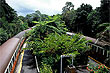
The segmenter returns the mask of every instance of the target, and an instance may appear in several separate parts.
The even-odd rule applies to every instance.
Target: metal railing
[[[89,46],[94,50],[97,52],[101,50],[103,50],[102,53],[102,55],[105,55],[106,53],[106,57],[109,57],[109,50],[106,49],[97,45],[91,43],[87,43],[87,46]]]
[[[110,57],[110,50],[108,50],[104,48],[97,45],[96,44],[97,43],[99,39],[98,39],[93,43],[95,44],[90,43],[87,43],[87,47],[88,45],[91,46],[92,49],[96,50],[96,52],[101,51],[99,50],[103,50],[102,54],[105,55],[106,52],[106,57]],[[76,34],[75,33],[67,32],[65,33],[69,35],[71,36]],[[84,37],[83,35],[82,37]]]
[[[10,73],[14,64],[15,61],[18,53],[21,46],[20,47],[22,40],[23,42],[24,37],[22,37],[16,48],[16,49],[13,54],[9,63],[8,64],[7,68],[5,69],[4,73]]]
[[[72,66],[73,64],[73,58],[72,54],[68,55],[61,55],[61,59],[60,68],[60,73],[62,73],[62,59],[66,57],[72,57]]]

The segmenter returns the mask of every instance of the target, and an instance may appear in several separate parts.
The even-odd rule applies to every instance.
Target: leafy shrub
[[[53,71],[56,71],[57,69],[55,64],[59,62],[60,60],[60,56],[65,54],[66,55],[71,54],[75,57],[76,55],[80,54],[79,51],[85,51],[89,48],[86,46],[86,43],[89,42],[84,39],[85,38],[80,39],[80,37],[79,39],[80,35],[77,35],[77,34],[73,36],[72,37],[65,34],[51,33],[53,34],[50,34],[43,40],[39,38],[35,38],[35,40],[33,41],[29,41],[28,44],[28,48],[33,49],[33,55],[34,53],[37,57],[39,61],[39,63],[40,65],[42,61],[43,63],[51,66]],[[59,63],[58,65],[60,66]]]
[[[60,16],[55,16],[51,17],[48,17],[48,20],[46,21],[41,21],[39,22],[33,21],[33,23],[36,23],[36,27],[31,30],[27,35],[28,37],[29,35],[28,42],[27,40],[28,47],[24,49],[31,49],[33,50],[33,54],[37,56],[38,60],[38,64],[40,65],[39,67],[41,68],[42,72],[44,71],[43,68],[45,68],[41,65],[45,64],[43,65],[49,65],[52,69],[53,72],[55,72],[59,73],[60,65],[60,56],[63,55],[67,55],[71,54],[75,57],[74,58],[79,54],[86,51],[89,47],[85,45],[87,44],[85,43],[89,42],[84,39],[86,38],[79,38],[82,37],[78,34],[77,34],[73,36],[69,36],[65,34],[67,33],[64,33],[68,30],[65,27],[65,25],[63,21],[60,21]],[[69,60],[68,62],[70,62]]]
[[[26,35],[31,35],[29,36],[34,38],[31,38],[30,39],[30,40],[34,40],[35,37],[36,38],[44,39],[44,36],[45,38],[48,34],[58,32],[56,33],[62,34],[63,33],[67,33],[65,32],[69,29],[66,28],[66,26],[63,21],[59,21],[61,20],[61,17],[58,15],[57,15],[53,17],[49,17],[47,21],[42,21],[36,22],[38,21],[33,21],[33,23],[36,23],[36,27],[31,31],[30,32],[32,33]]]
[[[47,65],[42,63],[42,67],[40,69],[40,73],[53,73],[50,65]]]

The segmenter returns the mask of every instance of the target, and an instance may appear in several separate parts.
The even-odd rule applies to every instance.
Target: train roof
[[[12,38],[8,40],[6,42],[0,46],[0,73],[3,73],[5,70],[14,52],[20,40],[19,38]]]

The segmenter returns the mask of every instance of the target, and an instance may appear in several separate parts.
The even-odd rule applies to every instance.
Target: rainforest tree
[[[27,28],[28,28],[28,27],[27,23],[24,23],[22,19],[18,17],[16,11],[14,11],[14,9],[9,6],[6,2],[5,0],[0,0],[0,46],[2,44],[7,40],[21,31]]]

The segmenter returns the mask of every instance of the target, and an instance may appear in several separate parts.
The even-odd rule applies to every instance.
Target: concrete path
[[[28,50],[26,50],[25,49],[24,54],[22,65],[21,73],[37,73],[36,69],[36,65],[34,57],[32,54],[32,51]]]

